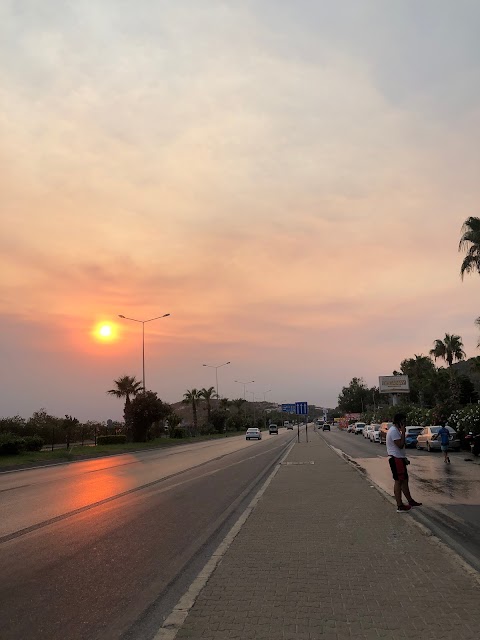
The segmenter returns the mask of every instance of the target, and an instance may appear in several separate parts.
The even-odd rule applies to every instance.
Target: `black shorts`
[[[406,458],[399,458],[392,456],[389,457],[389,462],[392,473],[393,479],[401,481],[408,480],[408,475],[406,462]]]

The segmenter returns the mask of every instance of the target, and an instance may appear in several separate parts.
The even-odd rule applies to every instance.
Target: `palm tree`
[[[242,407],[246,402],[247,401],[243,398],[239,398],[232,400],[231,404],[237,409],[237,413],[239,414]]]
[[[476,217],[469,217],[462,226],[462,235],[459,244],[459,251],[465,250],[467,253],[462,263],[460,273],[462,280],[465,273],[476,272],[480,274],[480,218]]]
[[[466,354],[463,350],[463,344],[460,336],[452,334],[445,334],[444,340],[436,339],[434,343],[434,348],[428,353],[436,359],[440,358],[447,362],[450,368],[454,360],[460,361],[464,359]]]
[[[195,388],[190,389],[192,390],[187,390],[184,394],[184,398],[182,402],[186,404],[192,404],[194,430],[197,431],[198,429],[197,406],[197,402],[202,398],[201,392]]]
[[[224,397],[220,399],[220,406],[223,408],[221,409],[227,410],[231,403],[229,399]]]
[[[199,396],[206,401],[207,415],[207,421],[210,425],[211,407],[211,399],[217,397],[215,387],[211,386],[209,389],[203,388],[199,391]]]
[[[106,392],[119,398],[125,398],[124,413],[124,416],[126,408],[131,404],[130,396],[135,396],[144,390],[141,382],[136,380],[136,376],[129,376],[125,375],[113,381],[117,387]]]

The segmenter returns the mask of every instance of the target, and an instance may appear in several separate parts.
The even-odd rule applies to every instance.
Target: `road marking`
[[[68,512],[51,518],[10,533],[6,534],[0,536],[0,544],[4,543],[55,523],[97,507],[107,504],[121,498],[151,487],[181,475],[200,468],[212,462],[216,462],[236,452],[222,455],[184,470],[176,472],[150,482],[103,499]],[[222,468],[209,471],[199,476],[179,481],[174,484],[159,490],[159,493],[164,493],[185,484],[199,479],[217,474],[224,470],[224,466]],[[228,465],[228,467],[236,466],[248,461],[268,454],[275,450],[283,447],[284,445],[278,444],[269,449],[234,462]]]
[[[220,544],[210,558],[165,620],[162,626],[152,640],[174,640],[196,600],[220,561],[245,523],[276,474],[296,442],[291,442],[282,458],[275,466],[273,470],[262,486]]]

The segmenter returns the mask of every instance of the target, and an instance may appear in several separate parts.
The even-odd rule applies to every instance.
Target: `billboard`
[[[379,376],[379,389],[380,393],[388,393],[392,394],[405,393],[409,393],[409,379],[407,375],[399,375],[395,376]]]

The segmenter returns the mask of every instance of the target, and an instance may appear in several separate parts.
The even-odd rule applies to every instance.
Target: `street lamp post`
[[[219,398],[218,387],[218,369],[222,367],[231,363],[232,362],[228,361],[220,365],[214,365],[204,364],[201,366],[213,368],[215,369],[216,381],[216,392],[217,398]]]
[[[264,398],[264,402],[266,402],[266,394],[271,392],[273,390],[266,390],[268,391],[264,391],[263,394]]]
[[[140,320],[124,316],[125,315],[118,314],[118,317],[128,320],[141,323],[142,325],[142,365],[143,383],[144,395],[146,392],[145,369],[145,324],[154,320],[170,316],[170,313],[166,313],[166,314],[146,320]]]
[[[244,389],[244,400],[246,396],[246,386],[255,382],[254,380],[246,382],[240,381],[235,380],[235,382],[243,385]]]

